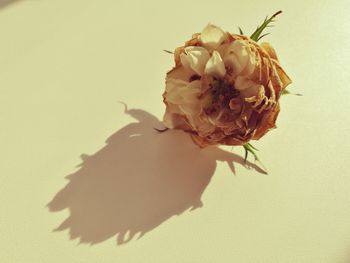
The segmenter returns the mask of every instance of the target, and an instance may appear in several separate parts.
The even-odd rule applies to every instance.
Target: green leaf
[[[262,33],[266,27],[270,27],[273,25],[269,25],[270,23],[275,21],[274,18],[278,15],[282,13],[282,11],[278,11],[269,18],[267,16],[264,21],[254,32],[250,37],[253,40],[257,42],[260,39],[264,36],[266,36],[266,34],[261,36]]]
[[[259,159],[256,153],[255,154],[255,150],[257,150],[256,148],[249,143],[245,144],[243,146],[245,150],[245,162],[246,162],[248,154],[249,153],[250,153],[254,156],[255,160],[255,161],[259,161]]]
[[[257,148],[252,145],[253,144],[248,143],[249,146],[253,149],[257,151],[259,151]]]
[[[264,37],[270,34],[271,33],[266,33],[262,35],[258,38],[258,41]]]
[[[238,27],[240,34],[240,35],[244,35],[243,30],[242,31],[241,27]]]
[[[246,163],[248,155],[250,152],[254,157],[255,161],[259,163],[263,168],[266,172],[267,170],[266,168],[260,160],[258,156],[255,151],[257,151],[259,150],[252,145],[253,144],[247,143],[243,145],[245,151],[245,155],[244,162]]]

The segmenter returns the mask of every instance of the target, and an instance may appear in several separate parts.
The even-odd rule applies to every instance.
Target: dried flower
[[[212,24],[208,24],[201,33],[197,33],[183,46],[176,48],[174,53],[175,67],[166,74],[166,87],[163,96],[166,107],[166,112],[164,116],[164,125],[169,128],[180,129],[190,133],[193,141],[201,147],[217,144],[230,145],[240,145],[245,146],[246,152],[253,152],[254,147],[248,142],[252,140],[258,140],[274,127],[280,108],[279,99],[291,81],[279,63],[275,50],[267,43],[257,44],[258,40],[263,37],[262,32],[280,11],[270,18],[266,18],[264,22],[250,37],[244,36],[240,28],[241,34],[231,34]]]

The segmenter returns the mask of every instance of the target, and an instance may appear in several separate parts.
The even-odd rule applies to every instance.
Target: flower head
[[[237,145],[245,145],[251,140],[258,140],[275,126],[276,119],[280,110],[279,99],[283,91],[291,81],[280,65],[274,50],[268,43],[259,44],[251,38],[241,35],[229,33],[214,25],[208,24],[200,33],[194,34],[190,40],[186,42],[184,46],[177,48],[174,53],[175,67],[166,74],[166,87],[163,96],[166,107],[166,112],[164,116],[164,123],[167,128],[181,129],[191,134],[195,143],[202,147],[214,144]]]

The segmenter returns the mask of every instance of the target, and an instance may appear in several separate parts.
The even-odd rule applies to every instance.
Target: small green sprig
[[[269,23],[271,23],[275,21],[274,18],[278,15],[282,13],[282,11],[278,11],[270,17],[271,18],[266,17],[262,25],[259,26],[250,37],[253,40],[257,42],[258,41],[265,36],[269,34],[269,33],[262,34],[265,28],[274,26]]]
[[[245,149],[245,155],[244,162],[246,163],[248,155],[250,152],[254,157],[255,161],[259,163],[266,172],[267,170],[266,168],[260,160],[256,152],[256,151],[260,151],[258,149],[254,147],[251,143],[247,143],[243,145],[244,151]]]
[[[245,156],[244,160],[245,162],[247,161],[248,153],[250,153],[254,156],[255,160],[255,161],[259,161],[259,159],[255,151],[257,151],[259,150],[252,145],[253,144],[247,143],[243,145],[245,152]]]
[[[271,23],[275,21],[274,18],[278,15],[282,13],[282,11],[278,11],[269,18],[268,19],[267,15],[262,25],[258,26],[254,33],[249,37],[253,40],[257,42],[262,38],[265,36],[269,35],[271,33],[268,33],[262,34],[265,28],[274,26]],[[243,31],[240,26],[238,28],[241,35],[244,35]]]

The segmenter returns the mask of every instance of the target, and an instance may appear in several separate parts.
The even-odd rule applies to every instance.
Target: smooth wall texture
[[[348,162],[350,151],[349,133],[350,25],[350,2],[346,0],[300,1],[220,1],[62,0],[0,0],[0,203],[0,261],[8,263],[109,262],[173,262],[308,263],[350,263],[350,176]],[[237,25],[249,34],[267,16],[280,9],[284,11],[266,39],[276,48],[282,64],[294,82],[288,89],[304,96],[284,96],[277,128],[254,145],[260,149],[259,155],[269,172],[265,175],[251,158],[250,170],[243,166],[243,150],[239,147],[197,149],[186,134],[172,131],[157,134],[152,127],[161,128],[160,120],[164,111],[161,95],[164,89],[165,74],[173,65],[173,58],[162,49],[174,50],[211,21],[229,31],[238,32]]]

